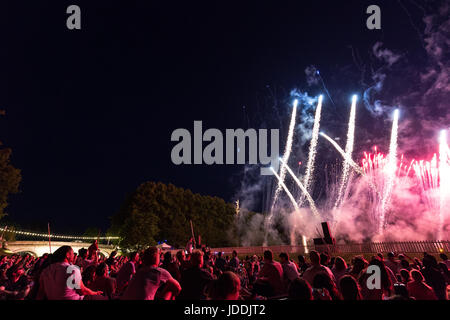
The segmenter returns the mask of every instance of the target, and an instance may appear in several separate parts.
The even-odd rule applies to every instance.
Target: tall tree
[[[190,221],[192,221],[196,237],[200,234],[203,242],[211,246],[221,246],[230,244],[229,230],[234,227],[234,206],[217,197],[203,196],[173,185],[153,182],[145,182],[138,187],[135,192],[127,197],[118,213],[112,217],[112,225],[110,230],[120,233],[122,239],[121,246],[126,248],[149,245],[157,241],[167,240],[169,244],[176,246],[184,246],[191,235]]]

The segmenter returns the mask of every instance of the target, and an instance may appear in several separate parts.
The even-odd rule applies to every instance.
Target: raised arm
[[[168,279],[161,294],[161,297],[165,300],[173,300],[181,291],[181,287],[178,281],[172,278]]]

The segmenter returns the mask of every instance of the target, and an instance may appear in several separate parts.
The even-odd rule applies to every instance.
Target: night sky
[[[363,57],[378,40],[388,47],[408,52],[420,44],[409,15],[420,11],[413,1],[180,1],[73,1],[9,1],[1,7],[2,35],[0,54],[0,108],[6,110],[6,116],[0,117],[0,140],[13,150],[12,163],[23,171],[20,193],[10,197],[9,219],[28,229],[38,229],[50,222],[54,233],[82,232],[88,227],[97,227],[105,231],[109,226],[108,218],[118,210],[126,195],[144,181],[159,181],[190,189],[194,192],[221,197],[230,202],[236,193],[244,165],[214,166],[176,166],[171,163],[170,152],[175,143],[170,141],[171,132],[179,127],[193,131],[193,120],[202,120],[204,128],[247,128],[249,123],[243,115],[244,106],[252,127],[257,128],[258,107],[272,88],[281,88],[287,92],[296,88],[306,88],[305,69],[312,64],[319,69],[338,108],[342,105],[338,95],[347,96],[363,92],[351,48],[359,50]],[[366,28],[366,7],[377,3],[382,9],[382,29],[373,31]],[[71,4],[80,5],[82,14],[82,30],[66,29],[66,7]],[[318,95],[320,88],[308,88],[309,95]],[[338,117],[348,113],[338,109],[330,111]],[[287,106],[291,101],[287,93],[282,102]]]

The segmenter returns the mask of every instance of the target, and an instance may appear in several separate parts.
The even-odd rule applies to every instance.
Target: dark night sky
[[[10,219],[27,228],[42,226],[51,221],[54,233],[81,232],[89,226],[96,226],[105,231],[109,224],[108,218],[118,209],[126,194],[145,181],[160,181],[230,200],[235,193],[242,166],[176,166],[171,163],[170,152],[173,145],[169,137],[175,128],[186,128],[193,132],[193,120],[202,120],[205,128],[238,128],[244,126],[242,105],[250,115],[256,112],[257,97],[265,94],[268,86],[283,87],[288,91],[305,82],[305,68],[310,65],[318,66],[325,80],[338,67],[354,68],[350,45],[365,53],[378,40],[392,47],[405,49],[418,43],[406,13],[396,1],[184,1],[179,3],[164,1],[77,1],[11,1],[2,8],[2,40],[0,56],[0,106],[7,114],[0,119],[0,138],[4,145],[13,148],[13,164],[22,170],[23,179],[19,194],[11,197],[8,209]],[[77,3],[82,9],[82,31],[69,31],[66,27],[66,6]],[[382,9],[382,31],[369,31],[366,27],[366,7],[377,3]],[[355,79],[343,79],[349,95],[362,90]],[[331,93],[337,87],[330,86]]]

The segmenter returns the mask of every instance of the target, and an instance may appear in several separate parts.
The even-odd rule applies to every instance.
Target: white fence
[[[304,254],[312,250],[316,250],[320,252],[325,251],[332,253],[384,253],[388,252],[403,253],[421,253],[425,252],[430,253],[435,253],[450,252],[450,241],[410,241],[408,242],[387,242],[371,243],[324,245],[318,245],[310,244],[306,246],[301,245],[295,246],[288,245],[272,246],[238,247],[211,248],[211,252],[223,252],[226,254],[230,254],[235,250],[239,255],[262,254],[265,250],[270,249],[275,255],[282,252]]]

